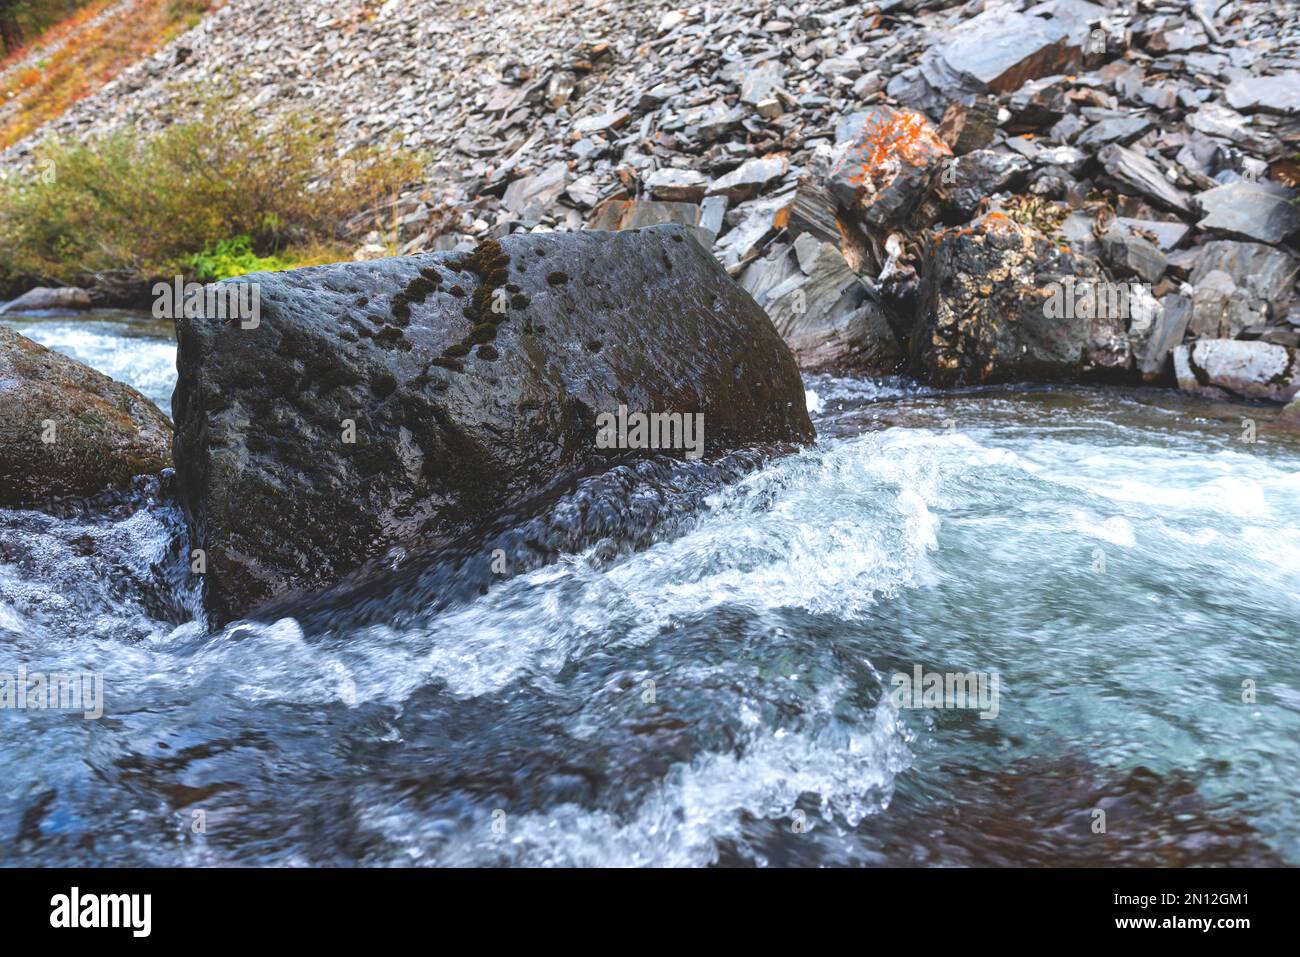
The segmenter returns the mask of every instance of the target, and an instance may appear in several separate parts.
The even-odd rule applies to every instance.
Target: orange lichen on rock
[[[858,186],[877,181],[880,173],[895,173],[902,164],[914,166],[927,166],[937,157],[952,156],[951,149],[939,137],[927,119],[920,114],[909,110],[895,110],[888,113],[876,112],[865,123],[857,141],[849,151],[848,161],[857,168],[846,177],[851,184]]]

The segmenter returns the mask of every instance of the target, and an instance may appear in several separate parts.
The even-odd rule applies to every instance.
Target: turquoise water
[[[8,771],[0,820],[0,860],[31,863],[790,865],[883,864],[1300,864],[1300,633],[1300,444],[1262,426],[1258,443],[1242,442],[1241,409],[1195,402],[1165,392],[1079,389],[999,390],[939,395],[897,381],[807,378],[819,444],[787,458],[701,463],[648,462],[562,488],[538,514],[515,514],[439,555],[395,559],[391,577],[317,600],[276,621],[241,622],[212,633],[193,620],[180,519],[157,484],[145,483],[112,514],[0,512],[0,658],[35,670],[74,666],[104,673],[104,718],[0,711],[0,758]],[[916,670],[998,676],[996,716],[971,707],[900,707],[890,689]],[[164,395],[160,341],[97,344],[59,333],[152,395]],[[500,579],[489,572],[491,549],[551,542],[559,558]]]

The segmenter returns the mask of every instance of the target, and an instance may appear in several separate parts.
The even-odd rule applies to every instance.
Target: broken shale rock
[[[952,152],[923,114],[908,110],[896,110],[886,106],[876,106],[846,119],[841,125],[844,137],[830,175],[830,191],[844,209],[853,211],[871,231],[881,234],[904,225],[925,197]]]
[[[1266,342],[1225,339],[1201,339],[1178,348],[1173,351],[1175,374],[1180,389],[1212,398],[1267,400],[1286,404],[1300,392],[1300,355],[1297,350]]]
[[[217,620],[246,615],[269,601],[327,587],[395,548],[436,546],[510,503],[539,493],[557,478],[607,464],[626,452],[596,448],[597,417],[625,406],[629,411],[704,414],[705,456],[748,445],[811,441],[813,434],[795,361],[766,316],[681,226],[611,233],[591,231],[512,236],[480,244],[471,255],[441,253],[240,277],[261,284],[261,321],[254,330],[204,318],[179,320],[176,457],[179,493],[196,545],[207,553],[206,603]]]

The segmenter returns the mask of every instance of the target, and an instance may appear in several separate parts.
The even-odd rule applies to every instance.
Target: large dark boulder
[[[171,425],[166,416],[138,391],[0,325],[0,507],[39,507],[55,499],[93,495],[105,489],[126,489],[133,476],[156,473],[170,466]]]
[[[915,323],[910,336],[910,371],[917,377],[941,387],[1028,381],[1061,381],[1124,375],[1132,364],[1132,349],[1128,334],[1130,307],[1127,283],[1111,283],[1094,259],[1077,254],[997,211],[964,228],[952,228],[934,233],[925,259]]]
[[[561,476],[602,466],[630,452],[597,447],[597,416],[617,411],[703,413],[706,456],[747,445],[809,441],[814,437],[795,360],[762,310],[680,226],[637,230],[513,236],[483,243],[471,255],[436,254],[246,276],[228,283],[257,283],[261,295],[259,323],[190,317],[178,320],[177,481],[196,547],[207,552],[207,604],[219,620],[242,615],[269,601],[325,587],[395,547],[436,546],[507,504],[537,493]],[[344,441],[351,421],[356,441]]]

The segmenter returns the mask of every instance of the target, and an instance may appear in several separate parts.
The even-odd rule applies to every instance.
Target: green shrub
[[[38,152],[36,168],[52,174],[11,177],[0,184],[0,282],[24,279],[73,283],[100,272],[124,272],[145,278],[186,275],[224,255],[232,264],[244,257],[277,257],[285,263],[295,262],[292,247],[307,247],[317,261],[322,247],[336,243],[338,223],[394,197],[403,187],[420,179],[422,163],[414,153],[367,147],[339,156],[334,126],[298,115],[284,117],[271,132],[247,111],[209,100],[188,120],[145,138],[124,131],[90,142],[53,141]]]
[[[253,250],[251,237],[244,235],[228,240],[221,240],[188,258],[187,263],[194,278],[204,282],[222,280],[253,272],[278,271],[290,268],[290,264],[277,257],[258,257]]]

